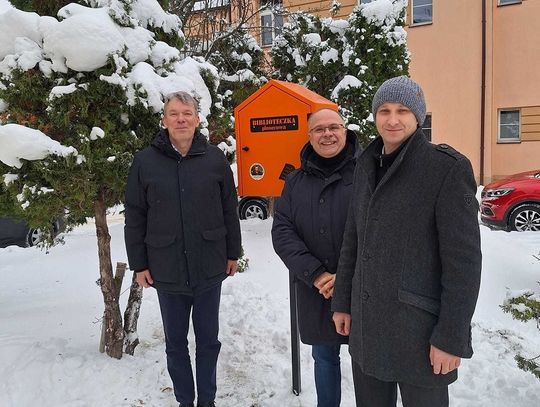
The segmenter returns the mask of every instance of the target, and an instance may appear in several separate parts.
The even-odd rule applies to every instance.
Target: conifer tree
[[[505,313],[510,313],[514,319],[524,322],[533,321],[536,323],[536,327],[540,330],[540,291],[537,287],[537,290],[529,289],[516,292],[509,291],[505,300],[501,307]],[[540,380],[540,354],[530,355],[525,355],[524,352],[520,352],[515,357],[518,367],[523,370],[531,373]],[[540,253],[533,256],[536,260],[540,261]]]
[[[320,17],[301,12],[291,14],[281,36],[277,38],[271,52],[273,63],[276,69],[273,74],[275,78],[299,83],[337,103],[350,128],[356,130],[362,143],[366,144],[377,134],[371,113],[371,101],[376,90],[382,82],[391,77],[408,74],[409,55],[406,45],[406,34],[403,28],[407,0],[376,0],[372,2],[357,6],[346,21]]]
[[[150,144],[158,128],[163,94],[180,89],[202,93],[194,96],[201,98],[201,104],[209,114],[210,95],[199,72],[203,69],[212,89],[217,86],[215,69],[210,64],[182,59],[177,48],[183,40],[178,17],[165,13],[155,0],[89,0],[76,4],[71,4],[58,11],[60,22],[50,17],[43,19],[35,14],[14,10],[0,16],[0,37],[14,34],[8,30],[19,29],[21,40],[12,48],[0,55],[0,119],[0,133],[10,139],[11,123],[41,131],[43,140],[54,140],[72,152],[60,155],[49,154],[39,159],[22,159],[19,166],[0,162],[0,214],[14,214],[29,221],[31,226],[42,228],[51,243],[52,229],[49,221],[56,216],[64,218],[67,229],[86,222],[87,217],[95,217],[100,274],[99,283],[104,298],[105,350],[110,357],[121,358],[124,344],[124,332],[118,300],[118,283],[113,276],[109,234],[106,216],[107,208],[122,203],[128,170],[135,152]],[[72,18],[79,18],[75,28],[80,31],[89,26],[88,38],[81,34],[80,40],[90,47],[93,40],[111,48],[102,62],[96,64],[96,55],[84,55],[86,50],[76,50],[78,44],[68,43],[70,36],[61,30]],[[50,37],[55,32],[63,35],[48,43],[49,37],[41,36],[36,21]],[[16,20],[24,27],[14,28],[5,22]],[[8,149],[7,143],[4,138],[0,140],[0,149]],[[133,352],[133,343],[128,343],[128,349]]]

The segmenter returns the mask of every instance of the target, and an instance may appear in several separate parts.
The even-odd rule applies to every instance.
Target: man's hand
[[[319,291],[320,294],[324,296],[325,300],[331,298],[333,294],[336,275],[328,272],[324,272],[316,278],[313,284]]]
[[[460,366],[461,358],[448,353],[443,351],[432,345],[431,344],[430,351],[430,361],[433,368],[433,374],[446,374],[456,369]]]
[[[238,265],[238,261],[236,260],[228,260],[227,263],[226,273],[230,276],[234,276],[236,272]]]
[[[351,319],[351,315],[347,313],[339,312],[334,312],[333,315],[333,321],[334,321],[337,333],[344,336],[348,336],[350,333]]]
[[[136,273],[136,280],[139,285],[140,286],[146,288],[150,287],[153,283],[153,280],[150,272],[148,268],[144,270]]]

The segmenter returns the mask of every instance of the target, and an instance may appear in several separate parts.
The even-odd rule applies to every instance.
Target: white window
[[[412,16],[411,21],[412,25],[430,24],[433,20],[433,4],[432,0],[411,0],[411,10]]]
[[[499,111],[499,121],[498,142],[502,143],[509,142],[520,142],[520,109],[503,109]]]
[[[274,12],[271,10],[266,10],[261,12],[260,16],[261,20],[261,46],[268,46],[272,45],[274,40],[281,32],[283,25],[283,16]]]
[[[422,129],[423,133],[428,141],[432,141],[432,116],[429,112],[428,114],[426,114],[425,120],[421,127]]]
[[[206,10],[224,7],[229,5],[230,4],[230,0],[196,0],[193,4],[193,11],[197,11]]]
[[[518,4],[522,2],[521,0],[498,0],[498,4],[499,6],[513,4]]]

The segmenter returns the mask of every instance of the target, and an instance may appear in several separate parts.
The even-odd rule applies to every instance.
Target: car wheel
[[[524,204],[519,206],[514,209],[510,216],[509,225],[512,230],[521,231],[540,231],[540,205],[536,204]]]
[[[265,220],[268,216],[268,209],[265,203],[260,200],[254,199],[250,199],[242,203],[240,210],[240,219],[253,219],[257,218]]]
[[[42,239],[42,234],[41,230],[37,229],[30,229],[27,235],[27,240],[26,242],[28,247],[31,247],[37,245]]]

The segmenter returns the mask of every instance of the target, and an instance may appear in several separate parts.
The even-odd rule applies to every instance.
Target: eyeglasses
[[[308,132],[310,132],[316,135],[323,135],[327,129],[333,134],[337,133],[337,132],[345,127],[343,124],[330,124],[332,125],[324,126],[319,126],[315,127]]]

